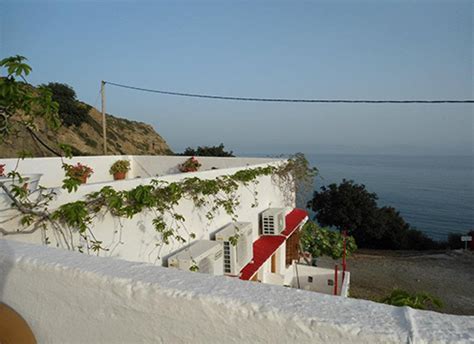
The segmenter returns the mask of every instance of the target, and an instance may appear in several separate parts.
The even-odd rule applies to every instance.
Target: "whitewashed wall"
[[[22,315],[32,329],[39,343],[338,343],[473,343],[474,316],[455,316],[426,311],[418,311],[405,307],[399,308],[367,301],[337,297],[288,288],[182,271],[115,259],[90,256],[47,247],[0,240],[0,301],[9,305]]]
[[[130,219],[119,219],[108,214],[95,220],[94,225],[94,235],[111,251],[99,253],[102,255],[118,257],[128,260],[161,264],[166,257],[171,253],[182,247],[181,243],[173,243],[167,246],[155,246],[162,241],[152,226],[153,213],[145,212]],[[258,178],[259,183],[256,187],[259,205],[255,208],[250,207],[254,200],[253,191],[243,187],[238,191],[241,203],[236,212],[240,221],[252,222],[254,230],[254,241],[258,236],[258,213],[270,207],[284,207],[287,203],[287,199],[278,186],[273,183],[270,176]],[[221,169],[202,171],[194,173],[165,175],[156,179],[171,181],[177,181],[187,177],[196,176],[203,179],[211,179],[224,174],[231,174],[248,167],[266,166],[270,163],[275,164],[281,163],[281,160],[232,158],[208,158],[201,160],[209,166],[220,165]],[[205,216],[206,210],[199,211],[191,201],[182,200],[175,209],[186,218],[185,224],[188,231],[196,233],[196,239],[209,239],[211,234],[231,221],[230,217],[223,212],[218,214],[212,221],[207,220]],[[117,189],[127,190],[142,184],[148,184],[152,178],[135,178],[121,181],[116,181],[89,183],[81,186],[77,192],[68,194],[65,190],[56,189],[58,195],[56,200],[51,203],[52,210],[62,204],[83,198],[87,194],[99,190],[106,185],[110,185]],[[56,158],[30,159],[21,162],[20,173],[29,170],[23,163],[31,164],[35,163],[38,167],[37,172],[45,172],[45,177],[57,173],[61,162]],[[146,165],[146,169],[156,171],[159,165],[165,169],[171,166],[176,166],[176,161],[184,161],[182,157],[160,157],[147,158],[143,157],[134,157],[142,166]],[[90,161],[83,158],[77,159],[91,166],[96,170],[108,170],[111,164],[109,157],[89,157]],[[42,239],[39,231],[34,234],[8,236],[4,238],[33,243],[40,243]],[[0,209],[6,209],[10,207],[11,201],[4,195],[0,194]],[[4,225],[10,228],[19,228],[18,220]],[[52,232],[48,231],[53,247],[57,241]],[[50,185],[58,185],[57,180],[44,179]],[[0,218],[10,216],[10,212],[0,213]],[[180,234],[187,238],[186,230],[182,230]],[[267,163],[254,165],[250,164],[263,161]],[[294,207],[294,200],[289,205]],[[98,179],[106,177],[102,174]],[[111,157],[117,159],[123,157]],[[228,168],[232,165],[238,166]]]
[[[131,161],[131,169],[126,178],[133,179],[139,177],[143,178],[161,176],[180,173],[177,166],[185,161],[190,157],[176,156],[120,156],[89,156],[75,157],[71,159],[62,159],[58,157],[40,158],[27,158],[22,160],[16,159],[0,159],[0,164],[5,164],[5,171],[8,172],[18,167],[17,171],[21,174],[30,173],[42,173],[41,185],[48,187],[56,187],[61,186],[64,178],[64,171],[62,167],[63,162],[70,164],[75,164],[79,162],[93,168],[94,172],[88,181],[88,184],[100,183],[113,181],[113,177],[109,172],[110,167],[115,161],[124,159]],[[202,165],[199,171],[205,171],[210,170],[214,167],[220,169],[240,167],[242,168],[253,165],[274,162],[279,160],[267,158],[228,158],[206,157],[197,157]]]

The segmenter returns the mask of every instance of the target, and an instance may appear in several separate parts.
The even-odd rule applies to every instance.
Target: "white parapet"
[[[473,343],[474,316],[457,316],[390,306],[367,301],[337,297],[299,290],[189,272],[104,257],[89,256],[58,249],[12,241],[0,240],[0,300],[18,311],[31,327],[39,343],[251,343]]]

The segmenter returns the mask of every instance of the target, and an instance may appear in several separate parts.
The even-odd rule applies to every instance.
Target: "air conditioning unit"
[[[187,248],[173,255],[168,258],[168,267],[177,268],[182,270],[193,271],[193,267],[197,267],[197,271],[201,273],[206,273],[214,275],[223,275],[223,246],[221,242],[206,240],[198,240],[194,242]]]
[[[277,235],[281,233],[285,228],[285,215],[286,213],[284,208],[269,208],[261,213],[261,235]]]
[[[252,238],[253,230],[251,222],[234,222],[227,225],[216,233],[215,240],[218,241],[223,242],[224,258],[224,273],[231,275],[238,275],[242,268],[252,260],[253,256],[253,242]],[[231,241],[232,236],[237,239],[235,246]]]

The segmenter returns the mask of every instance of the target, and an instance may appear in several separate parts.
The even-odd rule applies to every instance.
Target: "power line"
[[[474,100],[360,100],[338,99],[299,99],[277,98],[266,98],[244,97],[223,96],[217,95],[198,94],[169,91],[149,89],[104,81],[104,83],[110,85],[128,89],[153,93],[176,96],[221,100],[242,101],[267,102],[294,103],[357,103],[378,104],[382,104],[386,103],[391,104],[411,104],[415,103],[428,104],[436,104],[449,103],[453,104],[464,103],[474,103]]]

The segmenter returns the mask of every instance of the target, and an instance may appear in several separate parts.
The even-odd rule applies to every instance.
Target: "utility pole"
[[[106,82],[102,80],[101,83],[101,106],[102,116],[103,136],[103,149],[104,155],[107,155],[107,148],[106,129],[106,121],[105,102],[105,86]]]

